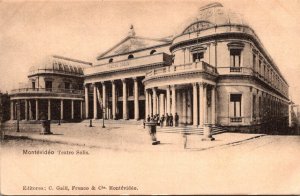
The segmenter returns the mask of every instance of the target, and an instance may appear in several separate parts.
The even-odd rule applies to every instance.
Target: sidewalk
[[[95,148],[129,151],[129,152],[136,151],[174,151],[203,150],[236,143],[264,136],[261,134],[226,133],[214,135],[215,141],[201,141],[202,136],[192,135],[187,136],[187,142],[186,149],[184,149],[185,138],[181,134],[175,133],[164,133],[158,132],[157,137],[161,142],[161,144],[156,146],[152,146],[150,137],[147,131],[141,125],[107,124],[105,128],[101,128],[102,124],[99,122],[93,123],[93,127],[89,127],[89,123],[86,121],[81,123],[68,123],[60,125],[55,124],[51,124],[51,131],[55,134],[51,135],[40,135],[39,132],[33,132],[30,130],[26,130],[19,132],[12,130],[4,132],[7,135],[21,137],[26,137],[33,140],[45,141],[63,144],[85,146]],[[40,126],[39,124],[34,126]],[[32,128],[37,129],[38,127]]]

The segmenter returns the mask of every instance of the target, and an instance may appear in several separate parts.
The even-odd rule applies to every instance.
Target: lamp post
[[[102,128],[105,128],[104,122],[105,114],[105,109],[103,105],[103,102],[102,105],[102,120],[103,118],[102,123]]]

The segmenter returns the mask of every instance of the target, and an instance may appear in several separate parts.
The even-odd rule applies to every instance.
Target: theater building
[[[153,39],[136,36],[132,26],[127,37],[106,52],[97,57],[98,63],[84,70],[85,81],[86,118],[102,118],[102,112],[100,108],[104,108],[104,118],[115,119],[142,119],[151,114],[171,114],[179,113],[180,125],[192,125],[201,127],[206,123],[225,127],[252,130],[258,129],[271,122],[278,122],[286,124],[288,120],[288,84],[278,68],[262,44],[255,32],[243,19],[240,15],[230,11],[217,2],[200,8],[195,20],[189,22],[179,34],[173,37],[162,39]],[[93,92],[91,97],[88,92]]]
[[[16,120],[18,116],[20,120],[31,121],[39,120],[43,114],[50,120],[75,120],[82,119],[83,113],[84,92],[83,89],[83,68],[91,66],[91,63],[81,61],[58,56],[52,56],[45,59],[45,60],[37,65],[30,68],[28,75],[28,82],[24,84],[19,88],[14,90],[10,93],[11,105],[11,119]]]
[[[73,108],[68,115],[72,118],[81,117],[97,119],[103,118],[115,120],[140,120],[153,114],[165,115],[178,113],[180,126],[202,127],[207,123],[233,130],[253,131],[288,124],[288,84],[278,68],[254,31],[244,20],[240,15],[229,10],[219,3],[213,3],[200,8],[197,14],[177,35],[159,39],[148,38],[136,35],[132,25],[128,35],[113,47],[97,57],[97,62],[93,65],[79,61],[68,61],[84,66],[83,72],[70,73],[47,71],[34,71],[28,77],[36,85],[39,76],[45,89],[42,93],[33,88],[31,92],[12,92],[13,101],[20,99],[24,100],[25,108],[34,105],[38,105],[45,110],[56,106]],[[68,84],[78,84],[75,91],[71,93],[48,91],[47,82],[53,80],[54,75],[64,81],[59,84],[69,88],[64,79],[68,80]],[[65,116],[63,109],[57,109],[55,113]],[[84,89],[84,94],[81,93],[81,82]],[[52,118],[52,112],[48,116]]]

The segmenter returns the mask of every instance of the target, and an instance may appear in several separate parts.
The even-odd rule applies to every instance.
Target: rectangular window
[[[258,71],[260,75],[261,73],[261,60],[259,58],[259,68]]]
[[[69,82],[65,82],[65,89],[70,89],[70,83]]]
[[[253,70],[257,69],[256,68],[256,56],[257,55],[253,54]]]
[[[242,122],[241,109],[242,105],[241,107],[241,99],[242,95],[240,94],[231,94],[230,97],[230,116],[231,122]]]
[[[237,49],[231,49],[230,52],[230,66],[233,67],[240,67],[241,55],[241,50]]]
[[[45,83],[45,87],[47,91],[52,91],[52,81],[46,81]]]
[[[204,58],[204,53],[202,52],[196,52],[198,53],[193,53],[193,62],[194,62],[198,59],[200,61],[202,61],[200,60]]]
[[[256,116],[256,95],[253,95],[252,106],[253,117],[255,120]]]
[[[35,89],[35,82],[32,82],[32,89]]]
[[[259,117],[261,117],[261,112],[262,114],[261,110],[262,111],[261,105],[262,107],[261,102],[261,97],[259,97],[259,104],[258,102],[259,106],[258,108],[259,112]]]

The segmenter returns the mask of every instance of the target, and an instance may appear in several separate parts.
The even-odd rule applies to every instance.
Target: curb
[[[241,143],[254,139],[266,136],[266,134],[261,134],[263,135],[253,136],[253,137],[242,140],[237,141],[233,142],[225,143],[227,144],[222,144],[218,145],[205,148],[197,149],[192,149],[186,148],[187,150],[196,151],[201,151],[215,148],[219,147],[232,145]]]

